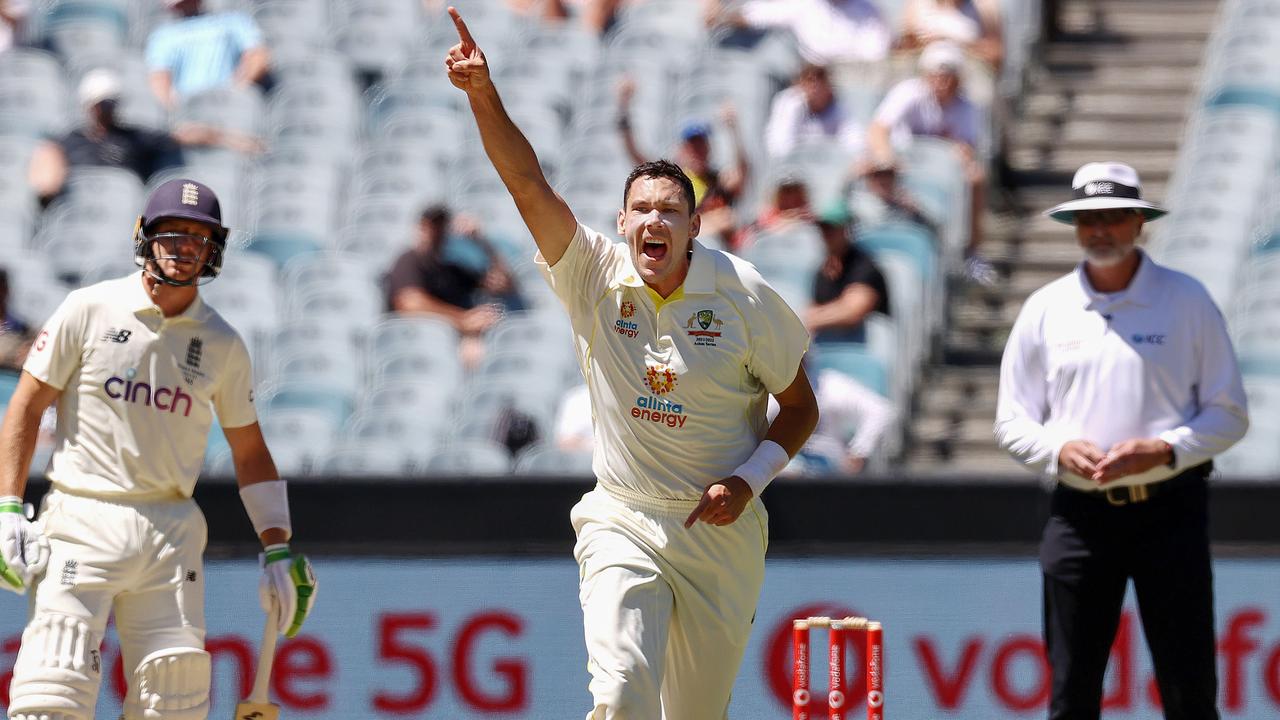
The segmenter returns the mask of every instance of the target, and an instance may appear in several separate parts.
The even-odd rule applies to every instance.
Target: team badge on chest
[[[724,322],[715,316],[714,310],[708,309],[700,309],[686,321],[686,329],[688,336],[694,338],[694,344],[700,346],[717,346],[716,339],[720,337]]]

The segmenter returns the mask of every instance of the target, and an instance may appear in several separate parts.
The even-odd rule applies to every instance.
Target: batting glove
[[[49,544],[47,539],[25,515],[21,498],[14,496],[0,497],[0,586],[22,595],[34,579],[44,572],[49,558]]]
[[[292,554],[287,544],[275,544],[267,547],[260,556],[263,572],[259,587],[259,599],[264,612],[277,612],[277,627],[286,637],[293,638],[299,632],[312,607],[317,587],[317,583],[311,564],[303,554]]]

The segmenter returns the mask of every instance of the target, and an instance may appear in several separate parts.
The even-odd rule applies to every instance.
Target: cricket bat
[[[254,684],[249,696],[236,705],[234,720],[279,720],[280,714],[279,706],[269,701],[269,682],[277,643],[278,631],[276,620],[277,614],[274,609],[267,613],[257,665]]]

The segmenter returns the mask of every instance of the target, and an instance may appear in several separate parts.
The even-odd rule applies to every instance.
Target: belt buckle
[[[1149,499],[1150,495],[1150,491],[1146,485],[1133,485],[1120,488],[1109,488],[1104,492],[1107,502],[1114,507],[1121,507],[1130,504],[1140,503]],[[1121,497],[1118,491],[1124,490],[1127,497]]]

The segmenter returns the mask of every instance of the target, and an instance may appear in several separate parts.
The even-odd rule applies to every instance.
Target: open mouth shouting
[[[641,252],[642,256],[652,262],[661,262],[666,258],[669,252],[669,246],[667,242],[663,240],[655,238],[646,238],[642,245]]]

